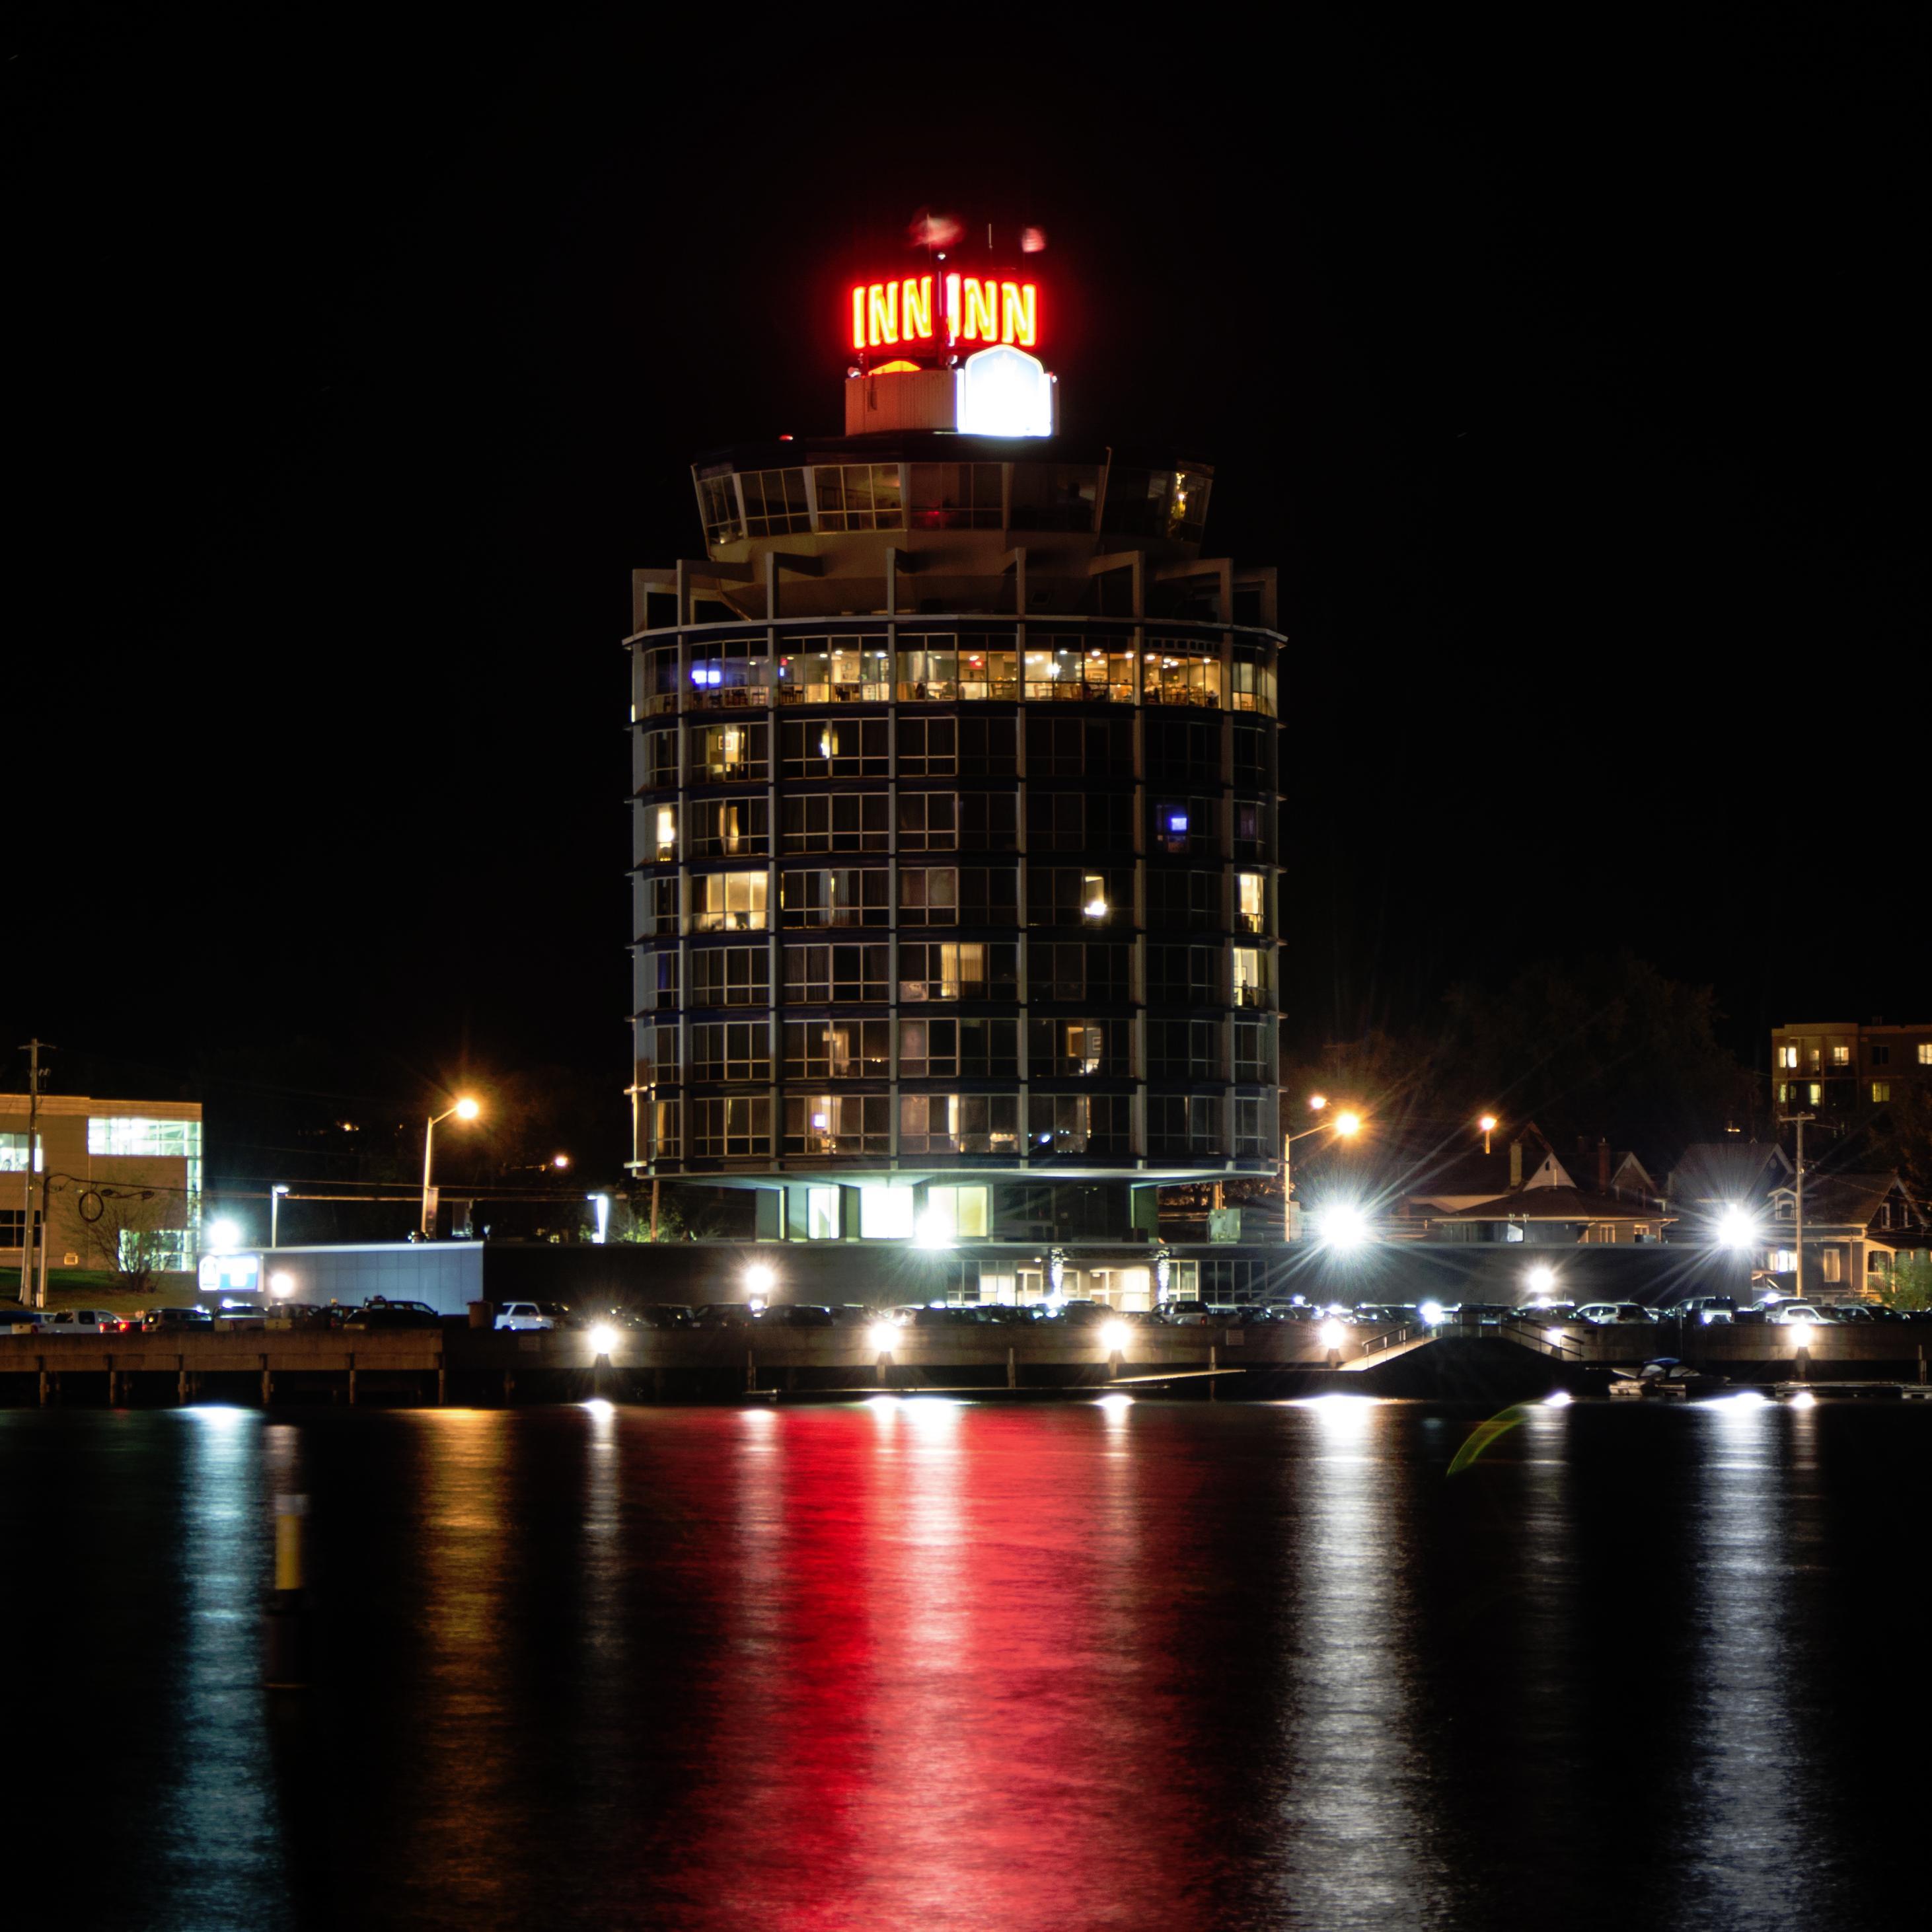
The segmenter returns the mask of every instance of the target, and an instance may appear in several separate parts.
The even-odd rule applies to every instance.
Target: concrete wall
[[[422,1300],[453,1315],[472,1300],[548,1299],[588,1307],[632,1300],[696,1304],[746,1299],[754,1265],[771,1270],[770,1298],[782,1301],[888,1304],[928,1300],[958,1293],[962,1276],[976,1285],[975,1262],[1009,1270],[1041,1267],[1045,1257],[1035,1249],[972,1246],[934,1252],[893,1244],[716,1242],[592,1246],[446,1242],[280,1250],[265,1257],[264,1276],[284,1271],[295,1276],[294,1300],[361,1303],[371,1294]],[[1555,1269],[1554,1295],[1573,1300],[1634,1300],[1659,1304],[1687,1293],[1748,1294],[1748,1259],[1729,1250],[1583,1246],[1560,1250],[1404,1243],[1373,1245],[1348,1255],[1310,1246],[1217,1244],[1172,1250],[1177,1258],[1198,1263],[1201,1293],[1209,1300],[1286,1300],[1297,1293],[1322,1302],[1523,1301],[1530,1297],[1527,1269],[1539,1263]],[[1072,1265],[1149,1266],[1152,1246],[1097,1255],[1076,1244],[1068,1249]]]

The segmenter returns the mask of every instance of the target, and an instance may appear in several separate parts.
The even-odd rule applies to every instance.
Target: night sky
[[[896,268],[915,208],[1040,227],[1066,429],[1095,442],[1168,445],[1216,464],[1210,550],[1281,566],[1288,656],[1289,1033],[1308,1045],[1426,1018],[1450,980],[1627,944],[1672,974],[1715,984],[1742,1053],[1776,1020],[1922,1012],[1925,735],[1920,47],[1896,38],[1809,38],[1741,14],[1730,35],[1529,39],[1370,40],[1305,30],[1245,40],[1210,16],[1130,13],[978,56],[1001,16],[814,20],[776,38],[746,14],[716,43],[666,40],[667,16],[622,30],[399,40],[386,18],[328,10],[210,26],[61,8],[28,17],[9,46],[13,504],[0,785],[14,855],[0,1012],[134,1090],[171,1091],[215,1053],[274,1062],[298,1036],[338,1054],[350,1090],[412,1096],[423,1082],[554,1064],[608,1077],[616,1123],[628,1055],[624,660],[630,567],[700,554],[687,464],[722,442],[841,425],[840,284],[848,269]]]

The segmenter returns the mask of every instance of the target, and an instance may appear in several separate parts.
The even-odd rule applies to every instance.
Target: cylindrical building
[[[1156,1186],[1277,1171],[1278,658],[1273,575],[1202,554],[1212,472],[1202,462],[1040,436],[976,434],[974,425],[1053,427],[1058,392],[1028,346],[1042,333],[1035,284],[999,343],[962,342],[942,273],[926,339],[866,345],[865,294],[855,291],[846,436],[724,448],[694,467],[705,555],[633,576],[636,1172],[760,1188],[760,1234],[803,1242],[914,1243],[952,1251],[952,1291],[1005,1300],[1080,1292],[1132,1307],[1156,1294]]]

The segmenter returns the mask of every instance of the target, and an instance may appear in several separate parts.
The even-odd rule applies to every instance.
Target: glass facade
[[[982,614],[669,626],[633,640],[638,1169],[670,1176],[925,1174],[951,1166],[1010,1175],[1183,1175],[1267,1167],[1277,1153],[1274,1007],[1279,918],[1277,635],[1250,626],[1059,616],[1040,623]],[[914,479],[921,514],[976,519],[992,486],[970,463]],[[835,514],[854,520],[903,508],[870,466],[842,466]],[[1080,500],[1085,478],[1070,472],[1036,508]],[[949,1227],[977,1226],[986,1210],[948,1198]],[[860,1217],[831,1202],[810,1213],[851,1233]],[[821,468],[811,498],[823,516],[833,499]]]

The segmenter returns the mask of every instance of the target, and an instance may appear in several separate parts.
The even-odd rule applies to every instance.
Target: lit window
[[[1815,1106],[1822,1102],[1822,1085],[1815,1082],[1808,1084],[1807,1090],[1809,1103]]]
[[[1918,1064],[1925,1066],[1932,1066],[1932,1042],[1921,1042],[1917,1045],[1916,1054]]]
[[[202,1124],[199,1121],[135,1117],[90,1118],[88,1126],[88,1151],[95,1156],[200,1157],[202,1153]]]
[[[1822,1279],[1826,1283],[1837,1283],[1841,1280],[1841,1258],[1840,1250],[1834,1246],[1828,1246],[1823,1250],[1822,1255]]]
[[[1232,979],[1234,1004],[1241,1006],[1259,1006],[1265,1003],[1267,991],[1264,954],[1257,949],[1240,947],[1234,948]]]
[[[1258,933],[1265,931],[1265,880],[1261,874],[1243,872],[1237,874],[1239,929]]]
[[[914,1232],[915,1196],[912,1188],[868,1185],[860,1188],[860,1233],[865,1239],[909,1239]]]
[[[0,1173],[19,1173],[26,1171],[28,1136],[24,1133],[0,1133]],[[33,1168],[36,1172],[44,1171],[44,1139],[36,1135]]]
[[[816,1240],[838,1239],[840,1234],[839,1190],[835,1186],[812,1186],[808,1189],[808,1238]]]
[[[990,1190],[984,1186],[934,1186],[928,1188],[926,1216],[921,1225],[921,1234],[936,1241],[986,1238],[988,1232],[988,1206]]]
[[[1850,1064],[1850,1052],[1848,1045],[1834,1044],[1830,1048],[1830,1063],[1836,1067]]]
[[[676,814],[674,806],[661,806],[656,808],[656,858],[661,862],[676,857]]]
[[[1870,1088],[1871,1100],[1875,1104],[1882,1104],[1889,1102],[1892,1097],[1892,1086],[1890,1082],[1873,1082]]]

